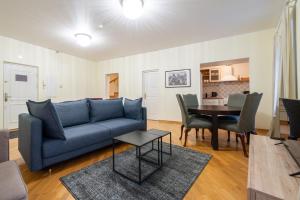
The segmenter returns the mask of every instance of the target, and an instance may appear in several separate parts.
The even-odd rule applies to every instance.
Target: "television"
[[[298,138],[300,138],[300,100],[290,99],[282,99],[282,102],[285,108],[288,118],[290,130],[288,140],[282,142],[292,157],[296,162],[299,167],[300,168],[300,141],[297,141]],[[289,175],[294,176],[300,175],[300,170],[299,168],[299,171],[291,174]]]

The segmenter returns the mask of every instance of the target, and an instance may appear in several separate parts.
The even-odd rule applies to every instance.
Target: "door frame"
[[[118,72],[112,72],[114,73],[109,73],[105,74],[105,97],[106,99],[110,99],[109,94],[109,90],[108,86],[109,88],[108,79],[109,75],[116,74],[118,75],[119,86],[118,87],[119,97],[120,95],[120,73]]]
[[[3,61],[2,68],[2,89],[3,87],[2,96],[2,100],[3,98],[2,105],[2,110],[3,110],[2,114],[2,118],[3,128],[5,127],[5,114],[4,109],[5,105],[4,96],[5,90],[4,86],[5,82],[4,77],[4,72],[5,64],[11,64],[24,66],[34,68],[36,68],[37,72],[36,76],[37,80],[37,89],[36,87],[37,93],[37,99],[39,99],[40,92],[39,89],[39,68],[38,66],[25,64],[13,62],[5,61]]]
[[[158,72],[159,74],[160,70],[158,69],[152,69],[148,70],[143,70],[142,73],[142,97],[144,100],[145,88],[145,73],[154,72]],[[159,95],[159,102],[161,99],[161,95]],[[154,120],[160,120],[158,119],[160,118],[156,119]],[[158,92],[161,93],[161,91]],[[146,104],[142,105],[145,106],[145,105]],[[160,73],[159,76],[160,78]]]

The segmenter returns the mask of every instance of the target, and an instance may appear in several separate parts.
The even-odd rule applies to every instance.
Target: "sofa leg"
[[[198,137],[199,128],[196,128],[196,140]]]
[[[52,168],[49,168],[48,172],[50,177],[52,174]]]
[[[205,137],[204,132],[205,130],[206,129],[202,128],[202,138],[204,141]]]

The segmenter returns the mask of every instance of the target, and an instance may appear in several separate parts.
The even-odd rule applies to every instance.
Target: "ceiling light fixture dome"
[[[143,13],[144,1],[142,0],[121,0],[121,4],[123,11],[124,15],[128,18],[133,20],[139,18],[142,14]]]
[[[80,46],[85,47],[89,46],[91,43],[92,38],[89,34],[83,33],[77,33],[74,35],[76,39],[76,41]]]

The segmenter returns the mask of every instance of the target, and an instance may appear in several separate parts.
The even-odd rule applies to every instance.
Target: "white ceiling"
[[[284,4],[284,0],[145,0],[145,10],[143,16],[137,20],[132,21],[124,17],[118,0],[0,0],[0,35],[6,36],[73,55],[93,60],[100,60],[123,56],[192,43],[210,40],[270,28],[275,26]],[[77,45],[73,36],[77,32],[86,32],[92,35],[93,39],[91,46],[84,48]],[[101,24],[105,25],[103,29],[97,28]]]

